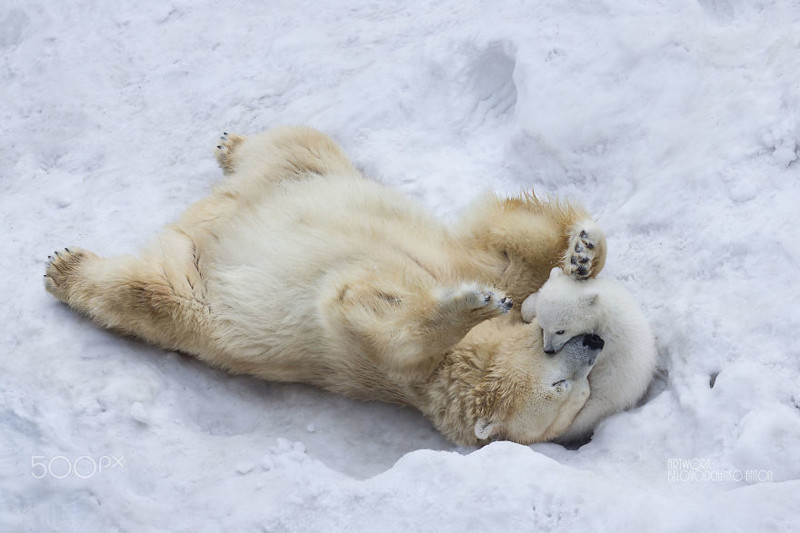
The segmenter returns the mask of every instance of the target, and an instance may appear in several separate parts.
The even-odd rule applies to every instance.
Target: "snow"
[[[800,526],[800,349],[794,338],[800,326],[800,256],[794,224],[800,192],[800,15],[794,0],[758,0],[423,2],[208,1],[60,2],[5,0],[0,7],[0,212],[2,223],[0,334],[0,531],[575,531],[797,530]],[[605,273],[622,280],[641,302],[658,337],[659,374],[642,405],[603,422],[591,442],[575,450],[552,444],[522,446],[500,441],[478,450],[451,446],[418,412],[393,406],[355,402],[301,385],[275,384],[223,374],[198,362],[102,331],[53,300],[42,288],[43,260],[55,249],[76,244],[105,255],[133,252],[221,177],[210,151],[222,130],[251,134],[281,123],[308,123],[333,135],[367,174],[410,194],[450,221],[486,188],[512,195],[526,188],[582,202],[606,229],[610,250]]]

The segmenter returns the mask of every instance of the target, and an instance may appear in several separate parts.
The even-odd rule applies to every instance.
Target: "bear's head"
[[[598,293],[593,286],[593,280],[578,280],[563,273],[560,268],[553,268],[548,280],[538,292],[531,296],[531,301],[524,302],[523,318],[532,320],[532,316],[536,317],[543,333],[543,348],[545,353],[552,354],[558,352],[568,340],[584,333],[597,333],[598,315],[599,311],[597,307]]]
[[[479,388],[478,419],[474,429],[475,437],[481,441],[502,438],[525,444],[555,439],[567,429],[590,395],[590,389],[587,377],[604,346],[604,341],[599,336],[591,334],[580,335],[568,341],[559,355],[555,356],[543,354],[539,328],[528,326],[532,330],[527,338],[528,348],[517,353],[507,352],[497,355],[488,369]],[[535,355],[531,357],[531,347]]]

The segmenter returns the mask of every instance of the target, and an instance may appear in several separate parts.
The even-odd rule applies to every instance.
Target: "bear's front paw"
[[[563,269],[567,274],[577,279],[584,279],[596,276],[603,267],[605,260],[605,237],[603,232],[593,220],[583,220],[574,225],[570,232],[569,240],[564,260]]]
[[[513,300],[492,288],[473,283],[465,283],[452,292],[446,299],[446,305],[459,309],[477,311],[487,311],[491,313],[507,313],[513,306]]]

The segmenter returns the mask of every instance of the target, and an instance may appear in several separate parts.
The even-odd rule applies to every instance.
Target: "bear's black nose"
[[[582,342],[583,346],[587,346],[593,350],[602,350],[604,346],[605,342],[602,338],[595,334],[585,334]]]

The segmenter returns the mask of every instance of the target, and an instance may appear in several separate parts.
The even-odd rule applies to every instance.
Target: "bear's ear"
[[[588,307],[595,305],[599,297],[599,293],[590,293],[582,296],[582,302],[583,306]]]
[[[554,279],[564,274],[562,270],[561,267],[554,267],[551,271],[549,277],[549,279]]]
[[[536,307],[538,299],[538,293],[531,293],[523,302],[520,309],[523,321],[527,323],[531,323],[535,319],[536,315]]]
[[[487,440],[491,439],[499,434],[499,424],[482,418],[475,423],[474,434],[480,440]]]

